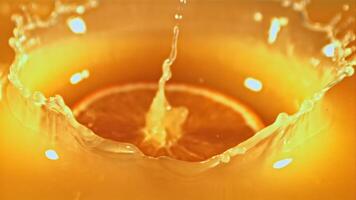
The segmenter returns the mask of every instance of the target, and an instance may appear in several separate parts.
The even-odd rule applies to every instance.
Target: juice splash
[[[21,103],[26,102],[26,105],[35,105],[33,110],[37,110],[35,119],[39,121],[49,115],[53,117],[47,123],[35,122],[34,124],[45,130],[49,129],[53,135],[51,138],[70,140],[72,144],[76,144],[77,139],[81,145],[94,149],[99,147],[109,151],[116,149],[137,153],[137,150],[131,147],[126,148],[96,136],[94,133],[77,123],[70,109],[64,102],[62,96],[57,96],[46,98],[41,92],[33,92],[26,87],[21,81],[19,74],[22,71],[29,59],[29,50],[36,42],[36,38],[29,37],[34,29],[49,28],[55,25],[59,16],[73,13],[81,15],[83,9],[78,9],[86,5],[88,9],[97,5],[90,0],[88,4],[73,6],[69,6],[65,4],[58,4],[48,20],[40,20],[36,17],[25,22],[24,18],[20,16],[13,17],[17,25],[10,43],[17,55],[9,75],[9,79],[12,88],[15,94],[19,94],[17,100]],[[294,134],[297,127],[302,130],[305,125],[302,119],[308,118],[308,114],[313,111],[314,107],[329,89],[346,77],[352,75],[355,60],[346,59],[353,55],[354,48],[347,46],[355,40],[352,32],[344,35],[342,39],[337,39],[335,32],[335,28],[337,24],[336,19],[324,26],[319,24],[315,24],[311,22],[306,14],[306,7],[309,1],[294,2],[286,1],[283,6],[292,6],[294,10],[303,14],[304,19],[303,22],[309,31],[325,33],[328,37],[330,43],[326,44],[325,51],[329,59],[332,56],[332,64],[337,64],[330,67],[324,67],[320,69],[322,78],[320,82],[312,86],[317,92],[313,93],[312,97],[307,96],[305,102],[300,104],[300,110],[294,114],[290,115],[282,113],[277,117],[275,122],[255,135],[251,138],[240,144],[213,158],[214,162],[211,166],[216,166],[216,162],[228,162],[231,157],[244,154],[262,141],[271,137],[276,140],[272,143],[273,148],[283,143],[282,147],[290,148],[294,146],[290,144],[302,144],[307,137],[301,134]],[[175,127],[178,134],[185,117],[181,116],[187,111],[175,111],[174,114],[167,114],[167,104],[169,105],[164,95],[164,86],[169,76],[163,76],[162,81],[163,89],[157,91],[157,95],[152,105],[152,110],[157,110],[148,114],[147,126],[150,130],[148,134],[148,138],[152,138],[161,146],[167,142],[166,137],[168,127]],[[287,25],[283,19],[282,21],[283,28],[271,28],[270,35],[274,35],[270,40],[273,45],[278,44],[280,37],[290,24]],[[78,29],[74,28],[74,33],[84,35],[91,31],[89,25],[87,30],[83,24],[84,20],[78,20],[78,18],[70,18],[75,20]],[[64,127],[68,129],[68,135],[60,135],[59,132]],[[319,66],[328,66],[328,61],[320,60]],[[167,71],[169,71],[172,59],[168,59]],[[178,120],[174,123],[164,119],[174,119],[178,116]],[[61,126],[56,126],[59,121],[65,121],[65,125]],[[179,14],[175,18],[180,20],[183,16]],[[263,19],[258,16],[258,21],[268,18],[264,15]],[[45,107],[45,111],[39,109],[39,105]],[[221,83],[219,80],[210,78],[217,83]],[[174,35],[178,36],[178,28]],[[155,132],[155,136],[149,134]],[[313,63],[317,60],[314,58]],[[240,71],[246,73],[247,71]],[[279,31],[273,31],[275,29]]]
[[[172,107],[165,96],[165,92],[166,82],[170,80],[172,75],[171,67],[176,59],[177,55],[177,45],[179,34],[179,23],[173,27],[173,35],[170,56],[162,63],[162,75],[159,81],[158,85],[158,89],[147,114],[146,115],[146,124],[144,129],[145,137],[145,142],[151,143],[158,148],[165,147],[169,147],[177,142],[177,140],[183,135],[182,127],[187,117],[189,112],[187,108],[183,107]],[[181,4],[187,4],[186,0],[180,0],[178,11],[174,16],[175,19],[179,21],[184,17],[181,13]]]
[[[148,112],[146,116],[146,125],[143,131],[144,131],[146,136],[145,140],[149,143],[155,143],[159,148],[168,146],[168,147],[175,143],[180,138],[183,133],[182,130],[182,126],[186,119],[188,115],[188,109],[184,107],[172,107],[166,98],[165,93],[166,82],[171,78],[172,74],[171,69],[170,69],[176,58],[177,54],[177,44],[179,33],[179,27],[175,26],[173,30],[173,36],[172,47],[170,55],[164,62],[162,66],[163,73],[159,81],[158,89]]]
[[[262,129],[263,123],[251,109],[234,99],[231,100],[218,93],[211,92],[206,88],[199,88],[189,85],[184,86],[172,85],[168,88],[172,100],[178,106],[172,106],[166,96],[167,81],[171,79],[172,74],[171,67],[177,58],[177,45],[179,34],[179,24],[173,27],[173,36],[170,55],[162,64],[162,75],[159,81],[156,93],[150,106],[146,108],[146,100],[151,94],[153,86],[149,84],[140,84],[134,83],[102,89],[88,96],[73,108],[77,120],[82,124],[88,127],[101,137],[135,145],[147,156],[158,157],[167,156],[178,160],[191,161],[203,161],[219,154],[252,136],[256,132]],[[257,80],[248,79],[246,86],[253,90],[256,86]],[[180,12],[174,15],[175,20],[181,20],[183,16]],[[142,115],[145,115],[144,127],[139,130],[142,125]],[[122,102],[126,102],[130,110],[125,109]],[[189,111],[193,111],[187,124]],[[221,120],[226,123],[221,127]],[[71,79],[79,74],[75,73]],[[112,105],[114,101],[118,105]],[[199,106],[204,104],[204,108]],[[141,132],[143,132],[143,140]]]

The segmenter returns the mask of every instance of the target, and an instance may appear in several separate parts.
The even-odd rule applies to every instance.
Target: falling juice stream
[[[185,122],[188,115],[188,110],[184,107],[172,107],[166,98],[165,93],[166,82],[171,78],[172,74],[171,70],[171,66],[174,62],[176,58],[177,54],[177,45],[179,33],[179,27],[175,26],[173,29],[172,47],[170,55],[164,62],[162,66],[163,71],[159,83],[157,92],[153,100],[149,110],[146,117],[146,124],[144,129],[146,142],[151,143],[157,143],[158,148],[171,145],[168,143],[174,144],[181,136],[183,134],[181,129],[184,122]],[[169,135],[170,141],[167,140],[168,129],[170,136]]]
[[[166,98],[165,93],[166,82],[172,77],[171,67],[176,59],[178,50],[177,45],[179,34],[179,26],[178,24],[173,27],[173,34],[171,50],[169,57],[163,62],[162,67],[162,75],[159,81],[158,85],[158,89],[147,114],[146,115],[146,124],[144,129],[145,135],[145,141],[149,143],[155,143],[159,148],[173,144],[181,137],[182,133],[182,126],[186,119],[188,114],[188,110],[183,107],[176,108],[171,106]],[[184,16],[180,13],[176,13],[173,17],[177,20],[181,20]],[[183,4],[187,4],[185,0],[178,1]],[[167,140],[167,134],[170,134],[169,138],[170,141]],[[181,7],[179,5],[179,12],[181,11]],[[167,132],[169,129],[169,133]]]

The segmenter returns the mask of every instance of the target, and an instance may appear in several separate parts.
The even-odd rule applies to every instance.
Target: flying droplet
[[[71,31],[76,34],[82,34],[86,33],[87,29],[85,21],[80,17],[72,17],[67,20],[67,24]]]
[[[56,151],[52,149],[49,149],[45,151],[45,156],[50,160],[58,160],[59,158],[59,157]]]
[[[177,20],[181,20],[183,17],[183,15],[179,14],[175,14],[174,18]]]
[[[280,169],[284,168],[290,164],[293,160],[292,158],[287,158],[285,159],[284,159],[277,161],[273,164],[273,168],[276,169]]]
[[[249,78],[246,78],[244,82],[244,86],[248,89],[252,91],[257,92],[261,91],[263,87],[263,85],[261,81],[251,77],[247,77]]]
[[[180,3],[186,4],[187,2],[187,0],[180,0]]]
[[[82,4],[80,7],[79,5],[76,9],[76,12],[79,14],[84,14],[85,10],[85,8]]]
[[[345,3],[342,7],[342,8],[344,11],[348,11],[350,9],[350,5],[346,4]]]
[[[280,31],[282,26],[286,26],[288,23],[288,18],[284,17],[276,18],[275,16],[273,19],[272,17],[271,24],[269,29],[268,42],[270,44],[272,44],[277,40],[278,34]]]
[[[263,17],[262,13],[258,12],[255,12],[253,17],[254,21],[258,22],[262,21]]]
[[[282,6],[285,7],[289,7],[291,4],[292,3],[291,0],[283,0],[282,2]]]
[[[346,75],[350,77],[351,76],[353,75],[355,71],[353,67],[349,66],[347,67],[345,67],[345,71]]]
[[[328,57],[334,57],[335,53],[336,45],[336,43],[331,43],[323,47],[322,51],[325,56]]]
[[[89,77],[90,75],[89,71],[88,70],[84,70],[81,72],[79,72],[72,75],[70,79],[70,83],[74,85],[77,84],[83,80]]]

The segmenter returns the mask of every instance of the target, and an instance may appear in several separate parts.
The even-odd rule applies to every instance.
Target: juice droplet
[[[331,43],[323,47],[322,51],[325,56],[328,57],[334,57],[335,53],[335,50],[337,46],[337,43],[333,42],[334,43]]]
[[[262,21],[263,17],[262,13],[260,12],[255,12],[253,16],[254,21],[258,22]]]
[[[347,67],[345,67],[345,74],[348,76],[352,76],[353,75],[355,71],[353,67],[349,66]]]
[[[158,147],[168,146],[175,143],[179,139],[182,134],[181,126],[185,121],[188,115],[188,110],[183,107],[178,107],[176,108],[172,107],[166,98],[165,93],[166,82],[171,78],[172,74],[170,69],[176,58],[177,54],[177,44],[179,33],[179,27],[174,25],[173,32],[173,37],[171,50],[170,55],[163,63],[162,67],[163,71],[162,75],[159,81],[158,89],[147,114],[146,115],[146,124],[144,129],[145,137],[145,141],[150,141]]]
[[[350,5],[346,4],[345,3],[342,7],[343,10],[345,11],[349,11],[350,7]]]
[[[74,18],[70,18],[67,20],[67,24],[71,31],[76,34],[82,34],[86,33],[87,29],[85,21],[80,17],[72,17]]]
[[[56,151],[52,149],[49,149],[45,151],[45,157],[46,155],[47,159],[52,160],[58,160],[59,158],[59,157]]]
[[[229,163],[231,158],[230,159],[230,155],[226,154],[221,154],[220,159],[221,162],[225,163]]]
[[[290,164],[292,163],[293,159],[291,158],[287,158],[285,159],[279,160],[274,163],[273,166],[274,169],[280,169],[284,168]]]
[[[177,20],[181,20],[183,17],[183,15],[179,14],[175,14],[174,18]]]
[[[277,39],[277,38],[282,26],[286,26],[288,23],[288,18],[284,17],[276,18],[275,16],[273,19],[272,17],[271,24],[269,29],[268,42],[269,44],[273,44]]]
[[[310,59],[310,63],[315,67],[319,66],[319,65],[321,61],[318,59],[313,57],[311,58]]]
[[[85,10],[85,7],[81,5],[76,8],[76,12],[79,14],[84,14]]]
[[[244,82],[244,86],[248,89],[254,92],[260,92],[262,90],[263,86],[262,82],[259,80],[251,77],[247,77]]]
[[[187,3],[187,0],[180,0],[180,3],[185,4]]]
[[[77,84],[83,80],[89,77],[90,75],[89,71],[88,70],[84,70],[81,72],[79,72],[72,75],[70,79],[70,83],[74,85]]]

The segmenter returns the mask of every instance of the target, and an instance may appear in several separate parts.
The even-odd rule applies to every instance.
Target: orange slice
[[[183,106],[189,110],[188,116],[182,127],[183,134],[178,141],[169,146],[157,149],[157,147],[144,141],[145,137],[143,130],[145,126],[145,118],[157,88],[157,84],[139,83],[106,88],[89,96],[82,101],[73,109],[78,121],[89,128],[99,136],[116,141],[135,144],[145,155],[156,157],[163,156],[168,156],[176,159],[188,161],[202,161],[219,154],[233,147],[251,137],[259,130],[263,128],[263,123],[255,113],[245,105],[236,100],[205,88],[188,85],[178,84],[171,84],[166,86],[166,95],[168,100],[173,107]]]

